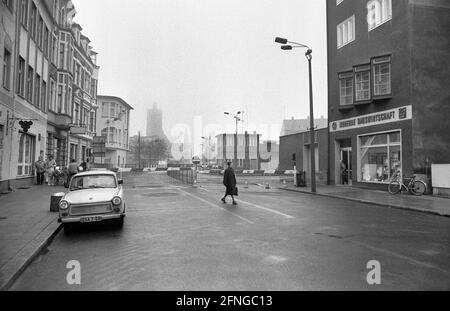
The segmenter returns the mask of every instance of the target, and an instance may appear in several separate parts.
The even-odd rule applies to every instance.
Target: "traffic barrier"
[[[275,175],[275,170],[265,170],[264,173],[264,175]]]

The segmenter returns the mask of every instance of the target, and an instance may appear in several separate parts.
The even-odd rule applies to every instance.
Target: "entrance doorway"
[[[340,184],[345,185],[352,185],[352,149],[351,147],[347,147],[345,148],[341,148],[340,153],[340,171],[341,175]]]

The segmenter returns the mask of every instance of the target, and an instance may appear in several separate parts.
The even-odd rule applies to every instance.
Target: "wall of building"
[[[310,181],[310,171],[309,167],[310,159],[310,132],[304,132],[295,134],[280,137],[279,156],[279,170],[285,171],[286,170],[294,170],[293,155],[294,153],[296,156],[297,171],[307,171],[306,180]],[[316,150],[316,175],[317,181],[323,184],[328,183],[328,128],[316,130],[316,142],[315,146]]]
[[[422,174],[429,173],[431,163],[442,164],[450,163],[450,121],[450,90],[449,86],[450,76],[450,53],[449,49],[450,27],[450,5],[449,1],[428,0],[430,1],[412,1],[411,7],[412,25],[411,29],[412,39],[412,71],[411,99],[413,106],[413,155],[413,167],[415,172]]]

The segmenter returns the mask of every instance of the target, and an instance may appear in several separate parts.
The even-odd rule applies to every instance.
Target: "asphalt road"
[[[13,286],[11,290],[178,290],[182,291],[213,290],[274,290],[450,290],[450,218],[363,204],[311,195],[263,188],[251,185],[246,190],[241,184],[239,206],[224,205],[219,201],[224,189],[217,183],[202,183],[200,188],[184,186],[171,180],[163,174],[133,175],[125,178],[127,213],[123,230],[107,226],[85,227],[70,235],[60,232],[49,247],[28,267]],[[68,285],[66,279],[68,271],[65,264],[75,259],[81,263],[81,285]],[[367,262],[377,260],[381,266],[381,285],[367,284]]]

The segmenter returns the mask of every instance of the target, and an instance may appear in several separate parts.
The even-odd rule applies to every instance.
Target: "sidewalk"
[[[50,212],[50,200],[51,194],[65,191],[64,187],[50,187],[46,185],[34,186],[28,189],[18,189],[14,192],[4,195],[0,195],[0,290],[6,290],[20,273],[51,240],[60,228],[60,224],[57,222],[58,214]]]
[[[404,209],[430,213],[438,215],[450,217],[450,199],[426,195],[422,196],[416,196],[405,193],[394,195],[389,194],[387,191],[369,190],[345,186],[334,186],[318,185],[316,191],[318,195],[327,197],[343,199],[363,203],[365,203],[394,208]],[[288,191],[292,191],[312,194],[310,187],[296,188],[292,183],[285,186],[277,186],[276,188]]]

